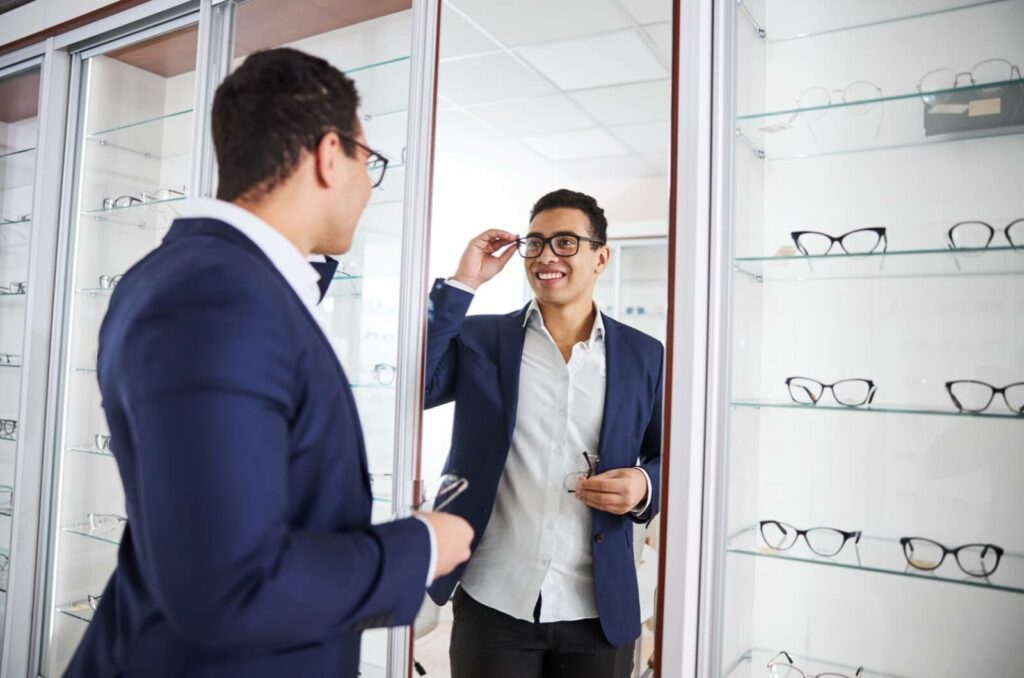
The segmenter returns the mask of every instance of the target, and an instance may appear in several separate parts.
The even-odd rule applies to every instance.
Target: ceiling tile
[[[477,54],[499,50],[500,46],[463,18],[459,13],[452,11],[443,11],[441,21],[440,57],[444,59],[471,54]]]
[[[626,8],[639,24],[649,24],[663,22],[671,22],[673,5],[672,0],[620,0],[621,4]]]
[[[444,17],[453,12],[451,6],[463,12],[507,46],[558,40],[625,28],[630,25],[628,16],[617,7],[614,0],[447,0],[443,8]]]
[[[640,154],[662,152],[669,148],[671,141],[671,131],[669,121],[664,121],[611,127],[610,130],[614,136],[626,144],[632,150]]]
[[[670,153],[666,150],[658,153],[647,153],[643,154],[644,160],[659,170],[660,174],[667,174],[669,169],[670,159]]]
[[[634,30],[628,30],[556,43],[531,45],[517,48],[516,52],[563,90],[572,90],[659,79],[667,77],[668,73],[648,46]]]
[[[475,115],[512,136],[521,136],[545,134],[590,128],[594,126],[594,121],[563,93],[516,101],[479,106],[468,109]]]
[[[563,160],[618,155],[625,155],[629,150],[603,129],[593,129],[542,135],[536,135],[525,137],[522,141],[545,157],[552,160]]]
[[[633,154],[617,157],[608,157],[562,161],[555,163],[557,167],[571,175],[582,179],[608,181],[617,181],[640,178],[656,177],[660,175],[642,160]]]
[[[654,43],[658,54],[665,64],[671,64],[672,54],[672,28],[670,23],[662,23],[649,26],[643,28]]]
[[[600,122],[607,125],[618,125],[669,120],[671,111],[671,87],[669,79],[659,81],[596,89],[571,93],[570,96]]]
[[[492,54],[445,62],[440,65],[438,76],[440,93],[460,105],[467,105],[533,97],[554,92],[555,88],[538,75],[506,53]]]

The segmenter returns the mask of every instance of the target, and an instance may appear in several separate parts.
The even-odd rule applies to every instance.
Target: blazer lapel
[[[514,431],[518,402],[520,371],[525,340],[526,329],[524,325],[525,313],[527,307],[502,318],[499,324],[498,341],[499,374],[504,408],[506,430],[508,443],[511,444],[512,436]]]
[[[620,343],[621,337],[613,320],[604,316],[604,331],[606,374],[605,398],[602,425],[600,434],[598,455],[600,456],[599,468],[602,472],[613,463],[611,456],[614,452],[609,449],[608,442],[610,434],[614,427],[615,416],[620,412],[623,394],[623,377],[629,366],[624,364],[627,356]]]

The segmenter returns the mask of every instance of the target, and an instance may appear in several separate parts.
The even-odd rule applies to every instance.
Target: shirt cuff
[[[649,474],[641,467],[637,466],[636,469],[642,472],[646,481],[647,490],[645,495],[645,499],[642,504],[632,510],[631,513],[636,517],[640,517],[646,512],[649,507],[651,502],[652,484]]]
[[[446,279],[446,284],[455,288],[471,294],[475,295],[476,290],[464,284],[453,279]]]
[[[418,515],[412,516],[420,521],[426,528],[429,536],[430,548],[430,556],[427,574],[426,587],[430,587],[433,582],[437,559],[437,546],[436,537],[433,529],[428,520]]]

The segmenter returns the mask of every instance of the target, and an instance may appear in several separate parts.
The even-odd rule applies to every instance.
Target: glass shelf
[[[0,507],[0,516],[8,517],[9,518],[13,516],[13,507],[7,506],[3,506],[5,507]]]
[[[368,71],[394,64],[405,62],[410,60],[410,56],[407,55],[350,68],[340,68],[347,75],[360,72]],[[374,115],[383,115],[387,113],[374,113]]]
[[[113,454],[111,452],[104,450],[100,450],[94,447],[82,447],[73,446],[66,448],[69,451],[103,457],[113,458]]]
[[[1003,556],[996,571],[989,578],[968,576],[961,571],[955,561],[948,556],[938,570],[929,572],[914,569],[907,563],[898,539],[863,536],[858,546],[849,541],[838,555],[830,558],[820,557],[812,552],[801,542],[787,551],[775,551],[763,544],[756,527],[751,527],[730,538],[726,548],[730,553],[824,566],[880,573],[1014,593],[1024,594],[1024,555],[1006,552]]]
[[[5,442],[17,443],[17,437],[14,435],[4,434],[0,434],[0,441]]]
[[[83,215],[98,221],[141,228],[167,228],[174,219],[180,216],[174,204],[186,201],[188,197],[176,197],[162,200],[154,200],[124,207],[102,208],[82,211]],[[160,224],[159,219],[166,219],[166,223]]]
[[[738,678],[745,675],[760,676],[769,676],[767,667],[768,663],[775,659],[781,649],[785,649],[795,666],[803,671],[809,676],[813,676],[824,673],[828,676],[832,673],[852,677],[860,667],[835,663],[799,655],[786,648],[781,648],[777,650],[755,648],[747,651],[739,658],[726,667],[722,678]],[[865,668],[857,678],[902,678],[895,674],[873,671]]]
[[[82,295],[91,296],[89,297],[104,296],[108,297],[114,292],[113,288],[79,288],[77,292]]]
[[[829,7],[816,4],[816,0],[772,5],[774,23],[767,25],[761,12],[748,7],[745,0],[739,0],[741,14],[754,30],[765,29],[765,41],[772,43],[797,40],[861,29],[1004,2],[1013,0],[923,0],[896,2],[888,0],[863,1],[843,4],[841,12],[829,11]],[[755,8],[764,7],[764,3],[756,3]]]
[[[19,363],[15,364],[7,363],[0,363],[0,369],[19,369],[23,366]],[[20,359],[20,356],[15,356],[15,357]]]
[[[192,108],[125,124],[91,133],[86,137],[102,146],[133,153],[157,160],[188,155],[190,151],[190,145],[192,121]],[[175,152],[167,153],[166,139],[171,139],[175,145],[185,146]]]
[[[34,183],[35,165],[35,147],[0,152],[0,191],[32,187]]]
[[[1024,249],[1006,246],[983,249],[928,249],[893,251],[859,255],[838,254],[822,255],[790,255],[771,257],[739,257],[734,260],[734,271],[748,275],[759,281],[796,281],[828,279],[922,278],[926,277],[1018,275],[1024,272]]]
[[[79,367],[74,367],[70,369],[72,372],[82,374],[93,374],[97,373],[97,368]]]
[[[91,623],[95,612],[87,600],[83,600],[67,605],[56,608],[59,612],[77,620],[87,623]]]
[[[111,529],[99,530],[90,529],[87,525],[78,524],[62,527],[62,531],[108,544],[119,545],[123,534],[123,527],[123,523]]]
[[[925,104],[917,90],[911,92],[822,106],[759,112],[736,116],[736,132],[739,142],[750,147],[754,153],[769,160],[795,159],[835,154],[910,147],[935,143],[1024,133],[1024,125],[1018,125],[927,136],[924,127]],[[997,96],[999,88],[1024,88],[1024,79],[929,92],[929,96],[975,92],[980,100]]]
[[[975,419],[1006,419],[1024,422],[1024,416],[1014,414],[1008,411],[999,412],[994,403],[992,408],[988,411],[980,413],[961,413],[954,409],[951,404],[949,410],[937,410],[917,408],[881,407],[876,406],[864,407],[848,407],[840,405],[805,405],[789,402],[774,402],[739,400],[731,402],[732,408],[775,409],[789,409],[809,411],[822,411],[845,412],[868,414],[905,414],[961,417]]]

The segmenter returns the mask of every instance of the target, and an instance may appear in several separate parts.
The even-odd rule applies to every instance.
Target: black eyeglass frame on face
[[[366,166],[368,174],[371,180],[371,188],[377,188],[382,184],[390,161],[386,156],[379,152],[360,142],[350,135],[346,134],[334,129],[332,129],[320,135],[316,141],[316,145],[320,142],[326,134],[333,132],[343,141],[353,144],[367,153]],[[380,174],[375,180],[373,173],[379,170]]]
[[[830,253],[834,245],[838,243],[843,252],[849,255],[874,254],[880,244],[882,248],[881,253],[885,253],[887,249],[887,227],[878,226],[855,229],[839,236],[832,236],[828,234],[816,231],[792,231],[791,236],[798,250],[806,256],[824,256]],[[865,252],[859,251],[852,252],[846,248],[843,241],[849,236],[866,232],[873,232],[879,237],[871,249]],[[806,245],[800,242],[800,238],[806,235],[815,235],[824,237],[831,241],[829,247],[822,253],[813,255],[807,250]]]
[[[846,407],[857,407],[871,404],[877,392],[877,385],[871,379],[858,378],[844,379],[831,384],[827,384],[811,378],[800,376],[792,376],[787,378],[785,382],[791,398],[796,404],[815,406],[819,403],[826,390],[831,390],[834,399],[837,403]],[[853,382],[866,384],[867,389],[864,399],[858,402],[845,402],[838,397],[834,387],[843,384],[851,383]],[[800,389],[807,394],[811,402],[805,403],[796,398],[793,391],[795,380],[805,380],[819,386],[820,390],[817,396],[803,386],[796,383],[795,387]]]
[[[836,528],[819,526],[800,530],[792,525],[774,519],[760,521],[758,525],[761,536],[771,550],[784,551],[791,549],[802,535],[809,549],[817,555],[824,557],[832,557],[839,554],[850,539],[854,539],[854,544],[858,544],[862,535],[862,531],[847,531]],[[842,536],[842,541],[836,550],[830,553],[823,553],[814,547],[807,535],[815,531],[827,531]],[[790,546],[779,547],[773,546],[771,541],[764,532],[765,525],[774,525],[784,532],[788,529],[793,531],[795,535]]]
[[[561,257],[572,257],[579,253],[580,242],[596,243],[602,246],[608,244],[603,240],[579,235],[569,232],[563,232],[547,237],[539,235],[529,235],[516,239],[514,243],[518,254],[525,259],[532,259],[540,257],[547,246],[556,256]],[[555,246],[554,241],[559,238],[563,238],[574,241],[574,246],[571,252],[565,247],[561,253]],[[541,243],[536,248],[536,254],[527,254],[527,242],[532,240]]]
[[[985,382],[974,380],[953,380],[945,383],[945,387],[950,397],[960,413],[979,413],[983,412],[989,408],[997,395],[1001,395],[1009,410],[1015,414],[1024,416],[1024,405],[1019,409],[1014,409],[1007,395],[1008,390],[1015,387],[1024,387],[1024,382],[1015,382],[999,388]],[[973,384],[987,387],[990,391],[988,400],[984,406],[979,408],[973,408],[965,407],[959,398],[954,394],[954,388],[959,384]]]
[[[833,672],[827,672],[815,674],[809,674],[795,666],[792,658],[787,651],[781,651],[767,663],[767,667],[770,672],[774,674],[774,668],[780,665],[777,660],[784,656],[787,662],[786,668],[798,672],[804,678],[857,678],[863,674],[863,666],[859,667],[852,676],[845,674]]]
[[[932,539],[920,537],[902,537],[899,541],[908,564],[916,569],[928,572],[936,570],[943,564],[947,555],[953,555],[958,566],[965,574],[975,577],[989,577],[996,571],[1005,552],[1003,548],[993,544],[987,544],[977,543],[965,544],[955,548],[950,548]],[[971,548],[981,548],[983,559],[989,549],[996,555],[995,562],[991,569],[982,573],[972,572],[966,568],[960,560],[960,553],[964,550]],[[922,566],[919,560],[916,564],[913,557],[913,541],[927,543],[942,550],[942,555],[934,566],[928,567]]]
[[[998,230],[986,222],[975,220],[970,220],[957,223],[952,226],[947,233],[947,247],[952,250],[967,249],[985,249],[989,248]],[[981,226],[988,230],[988,236],[985,244],[977,247],[961,247],[956,244],[955,233],[958,228],[972,225]],[[1000,231],[1005,237],[1011,248],[1024,248],[1024,217],[1011,222]],[[1011,236],[1011,231],[1014,227],[1021,232],[1021,242],[1016,244]]]

